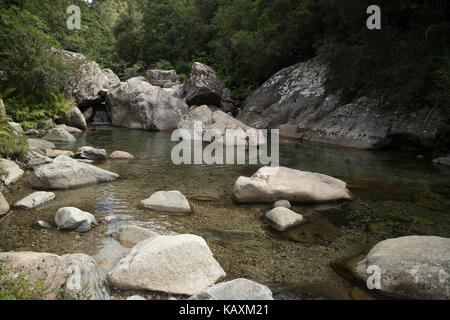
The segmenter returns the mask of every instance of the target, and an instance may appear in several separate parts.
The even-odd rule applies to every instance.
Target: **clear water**
[[[227,273],[227,279],[245,277],[271,286],[279,299],[349,299],[353,285],[335,273],[330,266],[330,262],[359,253],[388,238],[417,234],[450,237],[450,172],[443,168],[437,168],[424,161],[418,161],[413,153],[393,151],[366,151],[309,145],[294,141],[281,141],[281,166],[327,174],[348,182],[350,190],[359,198],[350,203],[305,208],[295,205],[293,209],[308,216],[310,222],[306,225],[282,234],[272,231],[263,218],[271,205],[236,205],[232,199],[233,184],[240,175],[250,176],[258,170],[258,166],[242,165],[229,166],[225,165],[207,166],[173,165],[170,156],[174,143],[170,142],[170,133],[136,131],[107,127],[93,127],[73,145],[58,147],[74,151],[84,144],[110,151],[121,150],[134,154],[136,159],[127,162],[107,161],[97,164],[102,168],[118,173],[122,178],[112,183],[65,191],[56,191],[57,200],[33,212],[16,210],[0,224],[0,249],[6,251],[39,251],[60,254],[80,252],[94,256],[100,263],[114,252],[124,254],[128,251],[108,235],[121,224],[139,224],[162,234],[181,233],[193,233],[205,237],[215,256]],[[53,221],[56,210],[65,206],[74,206],[94,214],[100,222],[99,226],[86,234],[81,234],[42,229],[35,224],[40,220]],[[182,216],[164,215],[139,209],[138,203],[160,190],[179,190],[188,198],[194,210],[194,214]],[[23,178],[20,183],[5,194],[11,204],[33,192]],[[101,221],[106,216],[115,216],[116,220],[109,222]]]

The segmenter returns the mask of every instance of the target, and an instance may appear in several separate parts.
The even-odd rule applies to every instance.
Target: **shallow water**
[[[175,166],[170,157],[174,143],[170,142],[170,133],[136,131],[107,127],[93,127],[73,145],[58,147],[70,150],[86,145],[106,149],[109,153],[119,149],[136,155],[135,160],[125,162],[107,161],[96,164],[103,168],[120,174],[121,178],[115,182],[74,190],[56,192],[57,199],[44,207],[31,211],[14,210],[11,215],[0,224],[0,248],[4,251],[18,251],[29,250],[63,254],[80,252],[92,255],[103,265],[104,259],[114,252],[118,255],[127,253],[127,249],[108,236],[121,224],[139,224],[162,234],[181,233],[193,233],[204,237],[227,274],[227,279],[244,277],[272,286],[278,299],[349,299],[353,286],[334,272],[329,265],[333,261],[359,253],[388,238],[414,234],[450,237],[450,171],[434,167],[426,162],[416,160],[416,154],[394,151],[378,151],[374,152],[309,145],[294,141],[281,141],[280,162],[282,166],[327,174],[346,181],[357,199],[350,203],[311,207],[294,206],[294,210],[309,216],[308,224],[281,234],[271,230],[263,218],[271,205],[238,205],[233,203],[231,194],[234,183],[239,176],[251,176],[260,167],[251,165]],[[99,226],[86,234],[46,230],[35,225],[38,220],[52,221],[57,208],[73,206],[94,214],[100,222]],[[194,210],[193,215],[173,216],[141,210],[137,204],[159,190],[179,190],[188,198]],[[24,178],[5,195],[11,204],[32,192]],[[116,216],[116,220],[109,222],[101,221],[105,216]]]

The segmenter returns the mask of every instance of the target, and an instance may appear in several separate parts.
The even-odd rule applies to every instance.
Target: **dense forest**
[[[443,0],[380,0],[376,3],[382,8],[382,30],[369,30],[366,26],[367,8],[374,1],[362,0],[94,0],[90,2],[79,0],[2,0],[0,6],[0,92],[10,116],[27,127],[38,126],[38,120],[46,116],[58,118],[71,103],[61,92],[71,68],[55,58],[50,48],[61,48],[82,53],[125,78],[150,68],[173,69],[184,79],[193,61],[200,61],[213,67],[223,82],[235,93],[253,90],[280,69],[319,55],[329,64],[331,74],[328,85],[330,91],[339,91],[346,97],[369,96],[393,108],[400,104],[412,108],[426,104],[448,110],[450,103],[450,2]],[[69,30],[66,25],[68,3],[81,7],[81,30]],[[442,141],[449,141],[448,129],[442,129]]]

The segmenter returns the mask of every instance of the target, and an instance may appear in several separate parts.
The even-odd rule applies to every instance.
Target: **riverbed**
[[[172,133],[136,131],[105,126],[92,127],[72,145],[59,145],[58,148],[75,151],[78,147],[86,145],[106,149],[108,153],[117,150],[131,152],[136,158],[130,161],[106,161],[95,164],[122,176],[115,182],[74,190],[56,191],[56,200],[36,210],[29,211],[15,210],[0,225],[0,248],[4,251],[38,251],[58,254],[83,253],[94,256],[99,263],[108,255],[109,250],[127,250],[109,236],[114,230],[124,224],[140,225],[162,234],[191,233],[204,237],[219,262],[227,274],[227,279],[246,278],[271,286],[277,299],[350,299],[354,285],[337,274],[330,266],[331,262],[366,251],[384,239],[409,235],[430,235],[450,237],[450,171],[416,159],[417,154],[393,150],[367,151],[305,144],[298,141],[282,140],[280,147],[280,164],[290,168],[323,173],[346,181],[357,198],[353,202],[316,206],[294,206],[293,210],[308,216],[308,224],[281,234],[271,230],[264,218],[265,213],[270,210],[271,205],[237,205],[232,200],[233,185],[239,176],[252,176],[260,167],[255,165],[174,165],[170,159],[174,143],[169,141]],[[43,229],[36,224],[40,220],[53,221],[56,209],[71,206],[94,214],[100,224],[87,234]],[[194,212],[189,215],[167,215],[144,210],[139,207],[139,202],[160,190],[178,190],[188,198]],[[14,203],[32,192],[26,177],[4,194],[9,202]]]

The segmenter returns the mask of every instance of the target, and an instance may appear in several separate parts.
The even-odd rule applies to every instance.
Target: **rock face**
[[[321,203],[342,200],[352,200],[353,196],[347,188],[346,183],[338,179],[321,174],[301,171],[282,167],[265,167],[260,169],[257,173],[250,178],[244,177],[240,177],[236,182],[233,191],[234,200],[240,203],[272,203],[282,199],[297,203]]]
[[[30,283],[38,286],[41,282],[44,286],[43,288],[46,300],[55,300],[59,295],[60,289],[64,284],[66,280],[66,266],[59,256],[47,253],[21,252],[15,253],[0,253],[0,265],[6,268],[11,277],[16,277],[20,274]]]
[[[75,106],[68,111],[64,119],[63,118],[64,123],[68,126],[77,128],[83,130],[87,129],[87,125],[86,120],[84,116],[77,106]]]
[[[117,179],[119,175],[99,168],[90,164],[75,162],[70,163],[55,163],[41,166],[35,170],[29,179],[29,183],[35,188],[47,190],[73,189],[89,185],[107,182],[111,182]]]
[[[442,115],[426,107],[414,112],[407,109],[385,108],[385,110],[375,102],[366,98],[361,98],[348,104],[341,101],[337,95],[327,94],[325,88],[327,77],[327,69],[317,58],[282,70],[276,74],[248,97],[238,119],[251,126],[258,128],[280,129],[280,135],[320,143],[367,149],[372,149],[392,145],[407,148],[414,146],[432,147]]]
[[[381,271],[381,292],[391,297],[407,299],[434,300],[450,300],[450,239],[437,237],[419,236],[412,236],[394,239],[390,239],[377,244],[361,262],[356,267],[357,274],[366,282],[370,275],[367,272],[369,266],[378,266]]]
[[[154,194],[149,198],[145,200],[141,201],[141,205],[146,208],[157,211],[165,212],[186,213],[190,213],[191,209],[189,203],[185,197],[178,191],[172,191],[164,192],[166,191],[161,191]]]
[[[231,281],[217,284],[191,297],[190,300],[219,300],[223,301],[236,300],[246,301],[251,300],[273,300],[273,296],[271,291],[268,287],[246,279],[238,279]]]
[[[58,210],[55,216],[55,222],[59,229],[66,230],[72,230],[77,232],[84,233],[90,231],[92,227],[96,224],[96,218],[91,214],[72,207],[66,207]]]
[[[282,232],[288,229],[299,225],[303,223],[304,219],[302,215],[296,213],[287,208],[279,207],[280,208],[275,208],[270,211],[266,214],[266,217],[270,222],[271,227],[280,232]]]
[[[134,159],[134,156],[131,154],[127,152],[121,151],[114,151],[109,155],[109,159],[116,160],[130,160]]]
[[[226,144],[225,134],[227,129],[233,129],[235,130],[240,129],[250,137],[249,141],[251,141],[260,145],[266,143],[265,139],[259,140],[256,131],[252,128],[246,125],[220,110],[212,111],[207,105],[203,105],[191,110],[188,114],[183,117],[178,125],[178,129],[186,129],[190,131],[192,140],[195,140],[194,135],[194,131],[203,141],[203,133],[207,130],[216,130]],[[195,130],[195,122],[202,122],[202,126],[197,130]]]
[[[96,62],[90,61],[82,54],[70,52],[65,50],[60,50],[56,53],[63,58],[77,65],[78,69],[69,80],[69,84],[66,90],[69,96],[76,100],[77,105],[80,107],[86,107],[100,103],[103,100],[106,93],[112,91],[120,85],[120,80],[111,70],[107,69],[102,70]],[[68,125],[77,127],[84,130],[86,127],[82,128],[77,125],[68,124]],[[78,114],[77,118],[82,125],[83,123]]]
[[[67,266],[67,280],[64,286],[64,293],[66,297],[76,298],[79,300],[111,300],[108,284],[106,280],[106,274],[100,269],[92,258],[84,254],[63,255],[61,258]]]
[[[76,142],[76,138],[73,135],[66,131],[62,129],[54,128],[56,129],[53,129],[49,132],[47,134],[43,139],[54,142],[59,142],[72,143]]]
[[[99,161],[106,160],[107,158],[107,154],[105,150],[103,149],[96,149],[92,147],[88,146],[85,146],[78,149],[75,155],[76,158],[81,159],[86,159],[90,160]]]
[[[148,82],[152,84],[153,86],[157,86],[163,88],[171,88],[173,87],[181,84],[180,80],[175,70],[161,70],[151,69],[153,70],[148,70],[147,74],[147,78]]]
[[[108,274],[108,279],[111,284],[122,290],[131,289],[157,291],[175,294],[193,295],[212,285],[226,274],[214,258],[204,239],[194,235],[178,235],[176,236],[160,236],[143,241],[133,248],[129,255],[121,261],[115,269]]]
[[[7,201],[4,197],[2,193],[0,191],[0,216],[5,214],[9,212],[10,208],[10,207]]]
[[[190,106],[195,105],[210,105],[219,106],[222,98],[223,87],[216,75],[214,70],[210,67],[201,63],[195,62],[192,67],[191,71],[186,82],[184,89],[186,93],[186,98],[187,102]]]
[[[122,226],[116,231],[112,233],[112,237],[123,244],[126,247],[132,247],[141,242],[150,238],[156,237],[160,235],[146,228],[130,225]]]
[[[188,112],[188,107],[183,101],[172,96],[159,87],[153,86],[141,77],[130,79],[118,88],[107,95],[107,111],[114,126],[123,127],[134,129],[152,130],[159,131],[176,129],[181,117]]]
[[[9,160],[4,159],[0,159],[0,167],[2,171],[6,172],[6,176],[0,176],[0,180],[7,186],[8,186],[15,183],[24,175],[24,171],[14,162]]]
[[[56,148],[54,144],[53,143],[46,140],[40,139],[28,139],[29,150],[38,152],[42,154],[45,154],[45,150],[50,149],[54,149]]]
[[[48,202],[53,201],[56,197],[55,193],[49,192],[36,192],[31,194],[23,199],[19,201],[14,204],[14,207],[21,209],[29,210],[37,208],[42,206]]]

